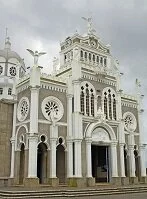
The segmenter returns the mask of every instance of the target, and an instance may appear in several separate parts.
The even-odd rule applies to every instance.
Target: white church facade
[[[36,186],[40,184],[50,184],[55,187],[61,184],[66,184],[70,186],[93,186],[97,183],[102,182],[110,183],[120,185],[137,183],[141,182],[146,184],[145,151],[145,147],[143,143],[141,122],[143,111],[141,105],[141,95],[139,91],[139,83],[135,82],[138,89],[136,96],[125,95],[121,89],[121,75],[118,69],[117,63],[111,54],[109,45],[104,45],[91,29],[85,37],[76,33],[72,36],[67,38],[61,43],[60,60],[54,58],[53,67],[53,73],[50,75],[42,73],[38,63],[39,53],[30,51],[34,58],[34,64],[30,69],[30,73],[25,74],[26,68],[24,62],[17,53],[11,50],[11,43],[7,38],[4,49],[0,51],[0,144],[1,152],[0,159],[1,163],[0,168],[0,185],[13,185],[22,184],[32,186]]]

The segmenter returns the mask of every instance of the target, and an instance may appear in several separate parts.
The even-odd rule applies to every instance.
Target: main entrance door
[[[109,172],[108,155],[108,146],[100,146],[92,145],[91,151],[92,153],[92,176],[95,177],[96,182],[109,182]]]

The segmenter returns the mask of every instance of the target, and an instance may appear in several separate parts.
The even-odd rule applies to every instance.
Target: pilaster
[[[112,177],[118,177],[118,170],[117,155],[117,148],[116,150],[117,143],[116,142],[112,142],[111,145],[111,159],[112,173]]]
[[[120,162],[120,175],[121,177],[125,177],[125,170],[124,157],[124,143],[119,143],[119,148],[120,154],[119,158]]]
[[[128,146],[129,150],[129,166],[130,170],[129,168],[130,173],[130,177],[136,177],[135,174],[135,163],[134,150],[134,145],[130,145]]]
[[[87,178],[91,178],[92,176],[92,164],[91,151],[91,147],[92,139],[88,139],[84,140],[86,141],[86,163],[87,169],[86,176]]]

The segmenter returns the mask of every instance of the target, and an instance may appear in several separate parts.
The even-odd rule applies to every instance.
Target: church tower
[[[25,72],[25,65],[23,60],[16,52],[11,50],[11,43],[9,38],[10,37],[6,38],[4,49],[0,50],[0,145],[1,151],[0,160],[1,164],[0,165],[0,184],[7,184],[8,178],[10,177],[11,153],[11,144],[13,141],[12,139],[10,144],[10,138],[11,138],[14,125],[13,124],[13,118],[15,118],[16,111],[15,108],[17,100],[16,87],[17,82],[19,78],[24,76]]]

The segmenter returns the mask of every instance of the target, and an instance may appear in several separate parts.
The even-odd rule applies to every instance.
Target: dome
[[[0,50],[0,57],[4,57],[7,61],[8,60],[11,58],[15,58],[20,62],[22,62],[22,60],[20,56],[14,51],[12,51],[9,49],[2,49],[4,50]]]
[[[9,36],[8,38],[6,38],[5,44],[5,48],[2,50],[0,50],[0,57],[2,57],[6,59],[7,61],[12,58],[15,59],[17,59],[21,64],[22,60],[21,57],[14,51],[11,50],[11,44]]]

